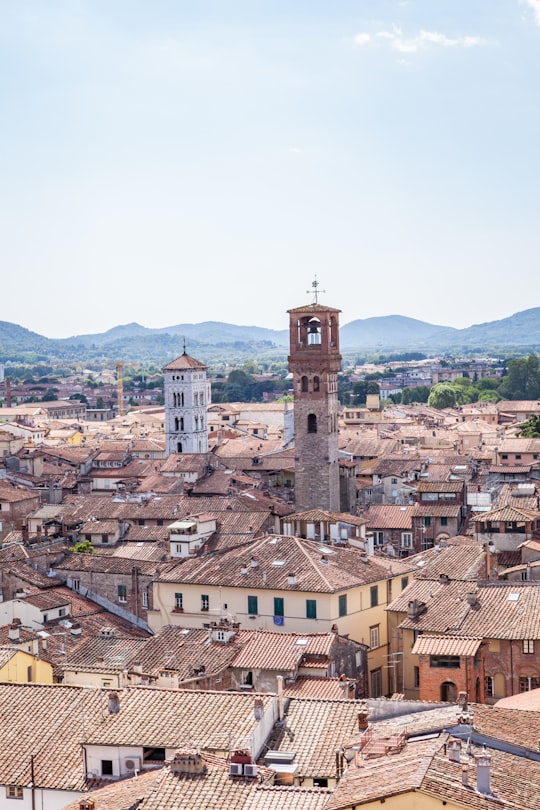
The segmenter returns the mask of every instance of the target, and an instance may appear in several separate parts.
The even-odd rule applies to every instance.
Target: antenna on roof
[[[186,339],[184,335],[183,338],[183,354],[186,355]]]
[[[311,291],[314,296],[313,304],[318,304],[318,297],[319,293],[325,293],[325,290],[319,290],[320,283],[317,281],[317,277],[315,273],[314,280],[311,285],[312,289],[307,291],[308,295]]]

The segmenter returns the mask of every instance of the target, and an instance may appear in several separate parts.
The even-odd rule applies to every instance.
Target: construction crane
[[[116,364],[117,392],[117,415],[122,416],[124,415],[124,389],[123,366],[125,365],[137,368],[140,367],[138,363],[124,363],[119,361]]]

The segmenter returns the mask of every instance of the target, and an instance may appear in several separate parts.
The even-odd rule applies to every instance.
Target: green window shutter
[[[344,595],[340,595],[339,598],[339,615],[340,617],[348,615],[347,614],[347,596],[346,594]]]
[[[258,615],[258,596],[248,595],[248,615]]]
[[[317,604],[316,600],[310,599],[306,599],[306,618],[311,619],[317,619]]]
[[[280,597],[274,597],[274,616],[284,617],[284,598]]]

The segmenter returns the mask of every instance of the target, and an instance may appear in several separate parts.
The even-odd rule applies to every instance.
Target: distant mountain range
[[[12,323],[0,321],[0,361],[38,359],[52,359],[81,362],[100,359],[139,360],[165,362],[182,352],[185,337],[189,353],[196,353],[202,360],[210,360],[214,354],[239,356],[260,355],[266,353],[287,354],[289,330],[274,330],[253,326],[241,326],[211,321],[195,324],[182,324],[156,329],[148,328],[136,323],[117,326],[103,333],[82,335],[61,339],[50,339]],[[446,327],[398,315],[359,319],[342,326],[340,332],[341,349],[344,353],[361,352],[421,351],[427,354],[446,352],[487,352],[494,351],[515,353],[540,350],[540,306],[517,313],[507,318],[461,329]]]

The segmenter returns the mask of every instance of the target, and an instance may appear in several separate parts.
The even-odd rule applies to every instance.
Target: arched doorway
[[[446,681],[441,684],[440,691],[441,697],[441,701],[446,702],[456,702],[457,696],[457,686],[452,682]]]

